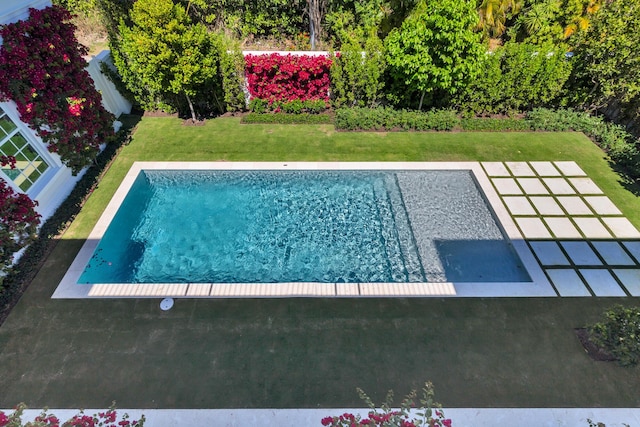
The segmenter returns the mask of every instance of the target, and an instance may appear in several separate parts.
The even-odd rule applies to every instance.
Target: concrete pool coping
[[[501,176],[501,169],[494,164],[482,164],[478,162],[134,162],[51,298],[162,298],[167,297],[192,298],[357,297],[524,297],[558,296],[498,194],[501,188],[489,179],[494,170]],[[78,280],[104,234],[141,170],[353,170],[417,170],[467,170],[471,172],[493,212],[502,231],[507,236],[531,278],[531,282],[431,283],[230,283],[221,284],[201,283],[109,284],[77,284]],[[506,163],[512,169],[529,173],[525,168],[517,166],[521,163]]]

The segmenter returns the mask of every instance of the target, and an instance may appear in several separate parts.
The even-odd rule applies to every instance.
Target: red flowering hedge
[[[74,34],[75,27],[70,22],[71,14],[57,5],[40,10],[30,8],[30,19],[3,26],[0,30],[3,43],[0,49],[0,100],[12,100],[16,103],[21,120],[33,128],[47,145],[49,151],[58,153],[64,163],[76,173],[93,161],[99,151],[99,145],[113,138],[113,116],[101,106],[101,97],[85,68],[87,62],[81,57],[87,53],[87,49],[79,44]]]
[[[329,100],[330,75],[331,59],[325,56],[295,55],[282,55],[275,53],[267,55],[249,55],[245,57],[248,88],[250,95],[254,98],[264,99],[270,102],[276,101],[309,100]]]

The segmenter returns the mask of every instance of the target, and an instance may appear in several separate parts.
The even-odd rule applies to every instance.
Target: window
[[[9,165],[1,167],[2,172],[18,186],[22,191],[26,192],[49,168],[49,166],[22,134],[15,123],[9,118],[5,112],[0,109],[0,154],[15,157],[16,161],[15,169],[11,169]]]

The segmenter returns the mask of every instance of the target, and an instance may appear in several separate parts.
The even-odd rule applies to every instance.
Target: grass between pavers
[[[62,238],[0,331],[0,407],[11,407],[21,400],[33,407],[106,407],[115,399],[119,407],[158,408],[235,408],[346,407],[363,406],[354,389],[360,386],[379,402],[390,387],[400,396],[429,379],[435,383],[438,400],[451,407],[638,407],[640,370],[591,360],[582,349],[572,330],[598,320],[605,309],[616,303],[638,304],[639,298],[361,299],[269,299],[179,300],[170,312],[161,312],[158,299],[50,300],[50,296],[133,161],[200,160],[259,161],[470,161],[575,160],[637,225],[637,198],[620,187],[598,148],[579,133],[507,133],[399,133],[395,134],[337,133],[329,126],[240,126],[237,119],[217,119],[202,127],[183,127],[178,119],[144,118],[130,146],[125,147],[66,234]]]

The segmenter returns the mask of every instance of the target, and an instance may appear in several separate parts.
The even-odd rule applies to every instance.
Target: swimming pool
[[[88,296],[101,288],[112,296],[178,295],[191,296],[245,296],[242,287],[263,287],[268,295],[286,296],[282,290],[274,291],[274,285],[295,290],[292,295],[368,295],[375,287],[403,289],[400,294],[432,294],[457,295],[466,287],[510,284],[525,287],[534,283],[538,272],[531,272],[530,254],[508,235],[516,229],[493,209],[475,164],[384,164],[374,167],[370,164],[259,164],[256,170],[246,164],[135,164],[65,278],[77,287],[89,287]]]

